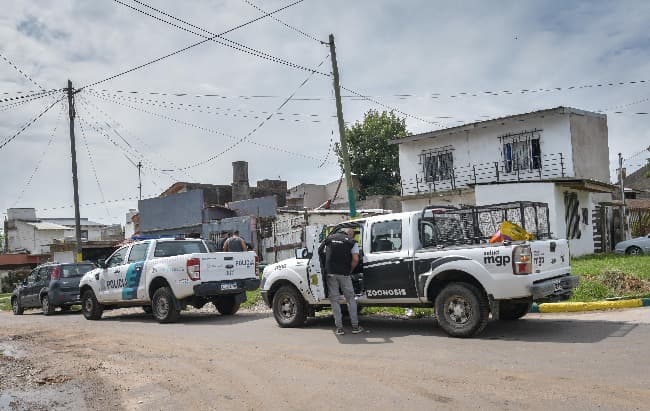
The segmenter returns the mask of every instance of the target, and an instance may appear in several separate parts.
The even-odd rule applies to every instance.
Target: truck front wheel
[[[439,324],[444,331],[450,336],[464,338],[471,337],[481,332],[487,324],[489,316],[489,307],[487,299],[483,295],[476,287],[468,283],[450,283],[442,289],[435,300],[435,313]]]
[[[532,303],[526,302],[521,302],[499,301],[499,320],[506,320],[510,321],[519,319],[526,315],[531,309]]]
[[[286,285],[281,287],[273,296],[273,311],[276,321],[280,327],[287,328],[293,328],[302,326],[305,322],[308,312],[308,305],[302,296],[295,287]]]
[[[91,290],[86,290],[82,296],[82,312],[85,318],[89,320],[100,320],[103,313],[103,307],[97,300],[93,291]]]
[[[240,304],[237,300],[235,295],[226,295],[217,298],[213,302],[216,308],[221,315],[233,315],[240,309]]]
[[[152,303],[152,310],[154,318],[161,323],[171,323],[177,321],[180,315],[180,311],[176,305],[176,300],[171,289],[168,287],[161,287],[156,290],[153,296]]]

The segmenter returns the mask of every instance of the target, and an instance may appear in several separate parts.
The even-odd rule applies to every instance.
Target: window
[[[453,155],[450,148],[440,150],[424,152],[420,154],[423,171],[425,177],[425,181],[429,182],[447,180],[452,178],[453,170]]]
[[[134,262],[145,261],[147,252],[149,245],[148,241],[147,243],[137,244],[132,246],[128,259],[128,263]]]
[[[96,267],[91,264],[68,264],[62,266],[62,278],[80,277],[89,271]]]
[[[177,240],[173,241],[157,242],[153,257],[166,257],[196,253],[203,253],[207,252],[205,247],[202,241],[182,241]]]
[[[107,261],[106,263],[107,267],[113,267],[118,266],[124,264],[124,262],[128,248],[127,247],[123,247],[115,252]]]
[[[541,169],[541,149],[540,142],[541,130],[534,130],[520,133],[513,135],[507,135],[500,137],[502,144],[504,167],[505,172],[513,172],[521,170]]]
[[[37,281],[40,282],[44,282],[49,281],[51,272],[52,272],[52,268],[53,267],[49,266],[47,267],[41,268],[38,273],[38,276]]]
[[[379,222],[373,224],[371,230],[371,252],[378,252],[399,251],[402,247],[402,229],[400,220],[395,220],[391,221]]]

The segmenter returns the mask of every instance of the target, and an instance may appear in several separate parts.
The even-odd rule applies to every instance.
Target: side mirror
[[[293,251],[295,251],[295,258],[298,259],[307,259],[311,258],[312,254],[309,252],[307,248],[297,248]]]
[[[106,263],[104,259],[99,259],[97,262],[97,266],[101,268],[107,268],[107,267]]]

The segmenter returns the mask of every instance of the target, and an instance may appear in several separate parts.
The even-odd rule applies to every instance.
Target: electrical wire
[[[27,98],[11,103],[3,105],[0,105],[0,112],[2,112],[10,109],[19,107],[29,102],[36,100],[56,94],[59,91],[53,91],[47,93],[36,95],[33,97]]]
[[[65,110],[65,106],[62,104],[55,122],[55,126],[51,132],[50,137],[48,141],[46,146],[37,162],[35,167],[31,174],[26,181],[22,186],[22,188],[12,206],[13,209],[19,204],[27,190],[30,188],[33,179],[39,170],[46,156],[50,151],[50,147],[51,147],[56,137],[56,132],[62,115]]]
[[[213,114],[239,118],[248,118],[259,119],[261,115],[268,115],[270,112],[264,111],[245,110],[236,108],[216,107],[205,105],[182,103],[178,103],[170,101],[148,98],[144,98],[107,92],[98,92],[102,95],[108,95],[114,98],[129,102],[171,109],[188,111],[209,114]],[[276,112],[275,114],[283,116],[291,116],[290,121],[297,122],[306,122],[319,123],[323,121],[319,119],[322,114],[310,113],[292,113]],[[286,121],[286,117],[276,119],[279,121]],[[96,89],[88,89],[85,91],[96,92]],[[295,117],[307,117],[307,119],[301,119]],[[235,114],[231,112],[237,112],[243,114]],[[331,117],[335,118],[337,116],[333,115]]]
[[[86,90],[91,96],[131,109],[145,113],[150,115],[168,120],[179,124],[198,129],[202,131],[223,136],[232,140],[238,140],[239,137],[217,130],[181,120],[165,115],[159,113],[155,113],[144,109],[119,102],[102,95],[93,93]],[[305,158],[312,160],[320,160],[320,158],[316,156],[300,152],[295,152],[276,146],[260,143],[253,141],[247,141],[246,143],[267,149],[280,152],[287,154]]]
[[[84,127],[82,122],[80,120],[79,124],[81,132],[82,139],[87,152],[90,164],[97,184],[101,199],[104,204],[104,207],[106,211],[108,218],[112,219],[108,206],[107,206],[104,194],[97,171],[93,157],[92,153],[88,144]]]
[[[223,37],[219,34],[215,34],[205,29],[196,26],[161,11],[150,6],[146,6],[170,18],[188,25],[195,27],[204,32],[210,34],[210,37],[156,16],[150,13],[127,4],[119,0],[113,0],[115,2],[154,19],[172,26],[179,29],[203,38],[207,41],[212,41],[216,43],[233,49],[238,51],[287,66],[295,69],[299,69],[305,71],[311,71],[306,67],[275,56],[270,54],[247,46],[243,44]],[[327,73],[317,72],[319,74],[327,77],[331,76]]]
[[[263,127],[264,124],[274,116],[274,112],[281,110],[292,98],[313,76],[318,71],[312,70],[309,74],[291,94],[291,95],[284,100],[281,105],[272,112],[263,120],[243,137],[220,152],[205,160],[183,167],[186,169],[197,167],[208,163],[221,156],[227,152],[233,149],[242,143],[247,141],[253,134]],[[315,68],[319,68],[329,57],[328,54]]]
[[[7,58],[4,54],[0,52],[0,57],[17,71],[35,86],[44,91],[45,91],[44,87],[35,81],[27,74],[22,70],[14,63]]]
[[[87,87],[93,87],[116,78],[135,71],[173,56],[184,52],[209,41],[212,39],[205,39],[198,42],[194,43],[165,55],[149,61],[101,80],[89,84],[80,88],[76,91],[79,91]],[[305,0],[298,0],[272,12],[234,27],[215,36],[215,38],[219,37],[241,28],[279,12],[294,6],[303,2]]]
[[[61,91],[61,89],[53,89],[51,90],[44,90],[40,92],[36,92],[31,94],[21,94],[15,97],[8,97],[0,99],[0,103],[10,101],[26,99],[32,97],[49,95],[59,91]]]
[[[294,31],[311,40],[315,41],[320,44],[327,45],[328,43],[317,38],[313,35],[307,33],[295,27],[290,25],[285,22],[274,16],[271,16],[272,19],[290,29]],[[267,12],[255,4],[248,0],[242,0],[246,3],[260,12],[266,14]],[[139,0],[133,0],[137,2]]]
[[[141,143],[146,148],[152,152],[154,152],[154,148],[141,139],[132,132],[122,124],[116,120],[111,116],[104,110],[94,104],[83,96],[80,96],[84,103],[90,106],[100,113],[110,121],[116,124],[121,128],[125,130],[129,135]],[[157,154],[160,158],[162,160],[166,163],[172,164],[172,166],[176,167],[172,161],[166,158],[159,154]],[[183,172],[188,178],[189,176],[190,181],[197,181],[194,177],[186,171]],[[126,142],[126,140],[116,131],[118,130],[113,129],[114,132],[119,136]],[[106,123],[107,124],[110,128],[110,124]],[[126,158],[131,161],[129,157]]]
[[[105,203],[109,204],[114,203],[123,202],[127,201],[138,200],[138,197],[124,197],[123,198],[106,200]],[[63,206],[52,207],[44,208],[37,208],[37,210],[42,211],[48,211],[61,209],[72,208],[75,206],[73,205],[65,205]],[[79,205],[85,207],[99,206],[103,206],[105,202],[92,202],[81,204]],[[157,194],[150,194],[145,196],[149,198],[157,197]]]
[[[16,138],[23,132],[37,121],[46,113],[57,103],[63,100],[63,98],[60,98],[52,103],[48,106],[41,112],[27,123],[15,133],[10,137],[6,138],[0,145],[0,150]]]

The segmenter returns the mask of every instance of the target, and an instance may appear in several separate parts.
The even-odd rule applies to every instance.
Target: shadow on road
[[[215,312],[182,312],[178,321],[173,324],[202,325],[224,325],[237,324],[264,319],[270,317],[271,313],[242,312],[229,316],[225,316]],[[117,312],[111,313],[104,314],[101,321],[110,321],[129,322],[134,323],[138,322],[145,323],[158,323],[151,314],[143,313],[126,313],[122,314]]]
[[[608,338],[624,337],[639,325],[618,321],[559,319],[530,318],[516,321],[490,321],[484,332],[473,338],[485,340],[496,340],[534,342],[567,343],[595,343]],[[337,338],[341,344],[379,344],[392,343],[394,338],[413,336],[424,336],[450,338],[438,325],[435,318],[411,319],[399,319],[374,316],[362,316],[359,321],[368,332],[352,335],[348,320],[344,317],[344,323],[346,334]],[[326,316],[310,319],[307,323],[306,328],[333,329],[334,323],[332,316]]]

